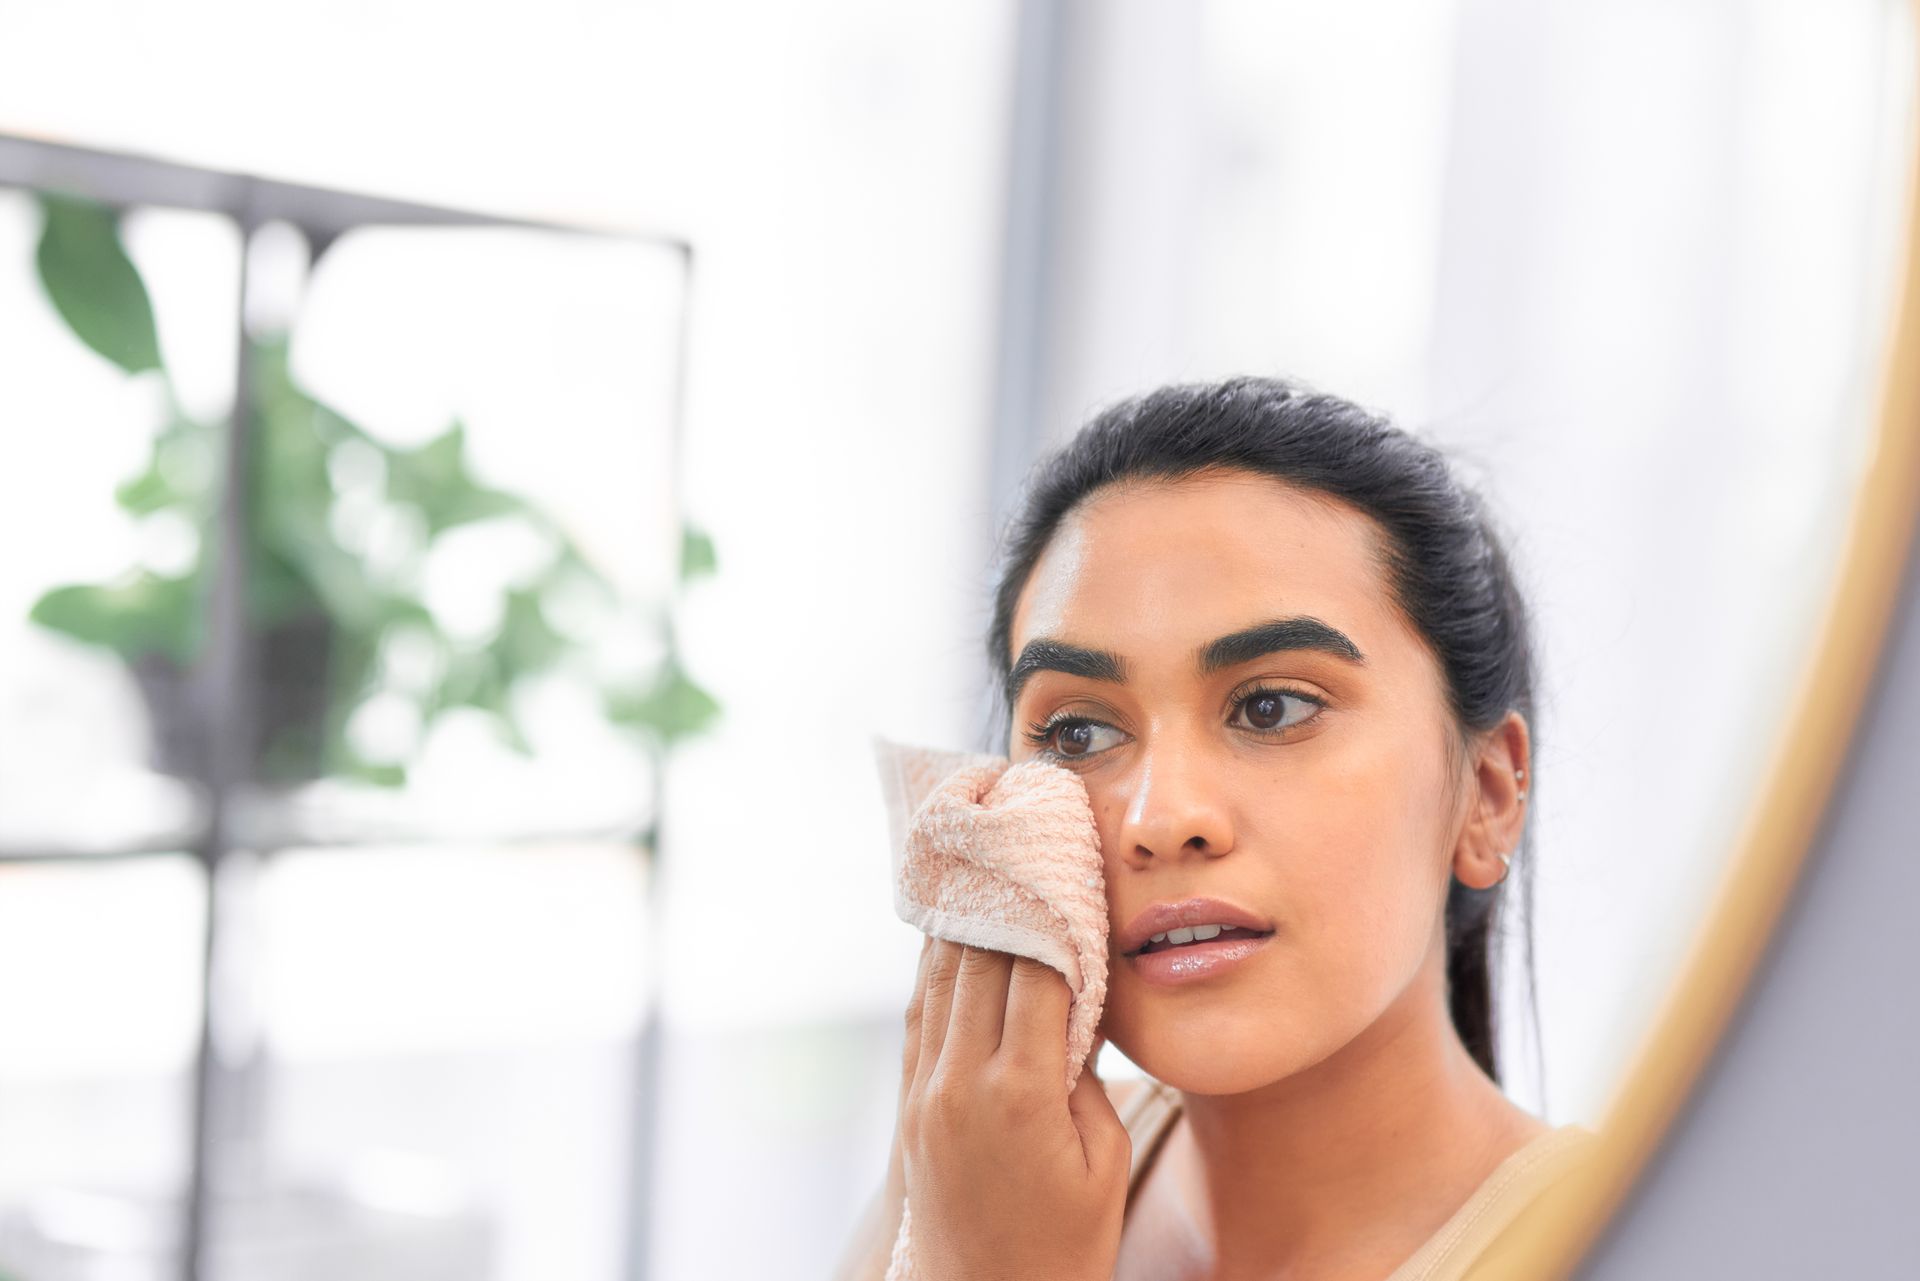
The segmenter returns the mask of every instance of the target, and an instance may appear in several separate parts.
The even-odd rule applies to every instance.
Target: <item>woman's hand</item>
[[[923,1281],[1110,1281],[1117,1261],[1132,1143],[1097,1076],[1091,1054],[1070,1094],[1066,1088],[1066,1033],[1070,991],[1062,974],[1035,959],[928,938],[909,1009],[898,1122],[916,1269]]]

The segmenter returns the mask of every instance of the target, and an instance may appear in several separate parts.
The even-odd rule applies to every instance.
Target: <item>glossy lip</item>
[[[1221,899],[1209,897],[1195,897],[1152,905],[1133,919],[1117,936],[1114,944],[1124,957],[1136,959],[1135,954],[1148,943],[1152,935],[1178,928],[1209,924],[1236,926],[1271,934],[1274,928],[1272,922],[1247,909]]]
[[[1256,937],[1216,940],[1125,958],[1143,982],[1155,986],[1177,986],[1204,981],[1230,971],[1269,945],[1273,936],[1269,934]]]

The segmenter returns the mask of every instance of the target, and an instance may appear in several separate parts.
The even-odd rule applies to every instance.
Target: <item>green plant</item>
[[[287,332],[249,335],[246,417],[251,433],[245,608],[260,659],[262,734],[249,765],[262,781],[289,782],[324,772],[391,786],[405,781],[405,761],[367,758],[347,734],[353,715],[379,688],[384,648],[399,641],[430,657],[431,677],[412,690],[421,732],[455,708],[478,708],[517,752],[531,752],[509,697],[518,679],[556,667],[586,645],[551,624],[549,603],[562,593],[585,594],[613,604],[613,588],[556,521],[532,502],[479,481],[469,467],[461,422],[417,448],[389,446],[304,390],[290,369]],[[173,574],[136,566],[106,583],[61,585],[41,595],[29,614],[38,625],[114,652],[136,672],[155,712],[183,720],[195,701],[178,693],[206,649],[206,620],[216,565],[218,503],[225,425],[198,421],[180,406],[164,366],[149,292],[121,240],[116,212],[88,201],[42,193],[43,225],[35,260],[46,295],[78,340],[131,376],[160,379],[167,410],[145,467],[114,491],[120,510],[142,521],[168,512],[196,530],[198,550],[188,568]],[[481,642],[455,637],[421,601],[419,575],[427,550],[449,530],[483,521],[513,521],[538,537],[549,552],[541,569],[504,590],[498,631]],[[665,660],[642,682],[598,681],[603,710],[612,722],[665,747],[710,725],[719,707],[682,669],[661,604],[659,620],[668,642]],[[715,571],[712,543],[688,525],[682,529],[681,584]],[[176,761],[176,772],[194,772],[205,764]]]

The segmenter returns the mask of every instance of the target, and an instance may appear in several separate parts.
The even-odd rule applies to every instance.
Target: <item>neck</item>
[[[1245,1093],[1222,1096],[1184,1095],[1185,1123],[1171,1140],[1199,1202],[1188,1209],[1211,1278],[1387,1274],[1441,1226],[1503,1158],[1548,1126],[1512,1104],[1465,1050],[1446,1011],[1443,943],[1433,951],[1414,982],[1368,1029],[1331,1057],[1298,1074]]]

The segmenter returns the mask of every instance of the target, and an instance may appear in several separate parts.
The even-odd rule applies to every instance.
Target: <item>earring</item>
[[[1501,859],[1503,866],[1503,872],[1501,878],[1492,885],[1484,887],[1489,890],[1502,883],[1508,878],[1511,866],[1511,852],[1502,852],[1497,856]]]
[[[1505,869],[1510,870],[1511,864],[1511,852],[1504,852],[1499,855]],[[1525,769],[1515,769],[1514,774],[1515,780],[1523,780],[1525,775]],[[1526,792],[1523,787],[1517,792],[1516,801],[1524,802],[1526,798]]]

